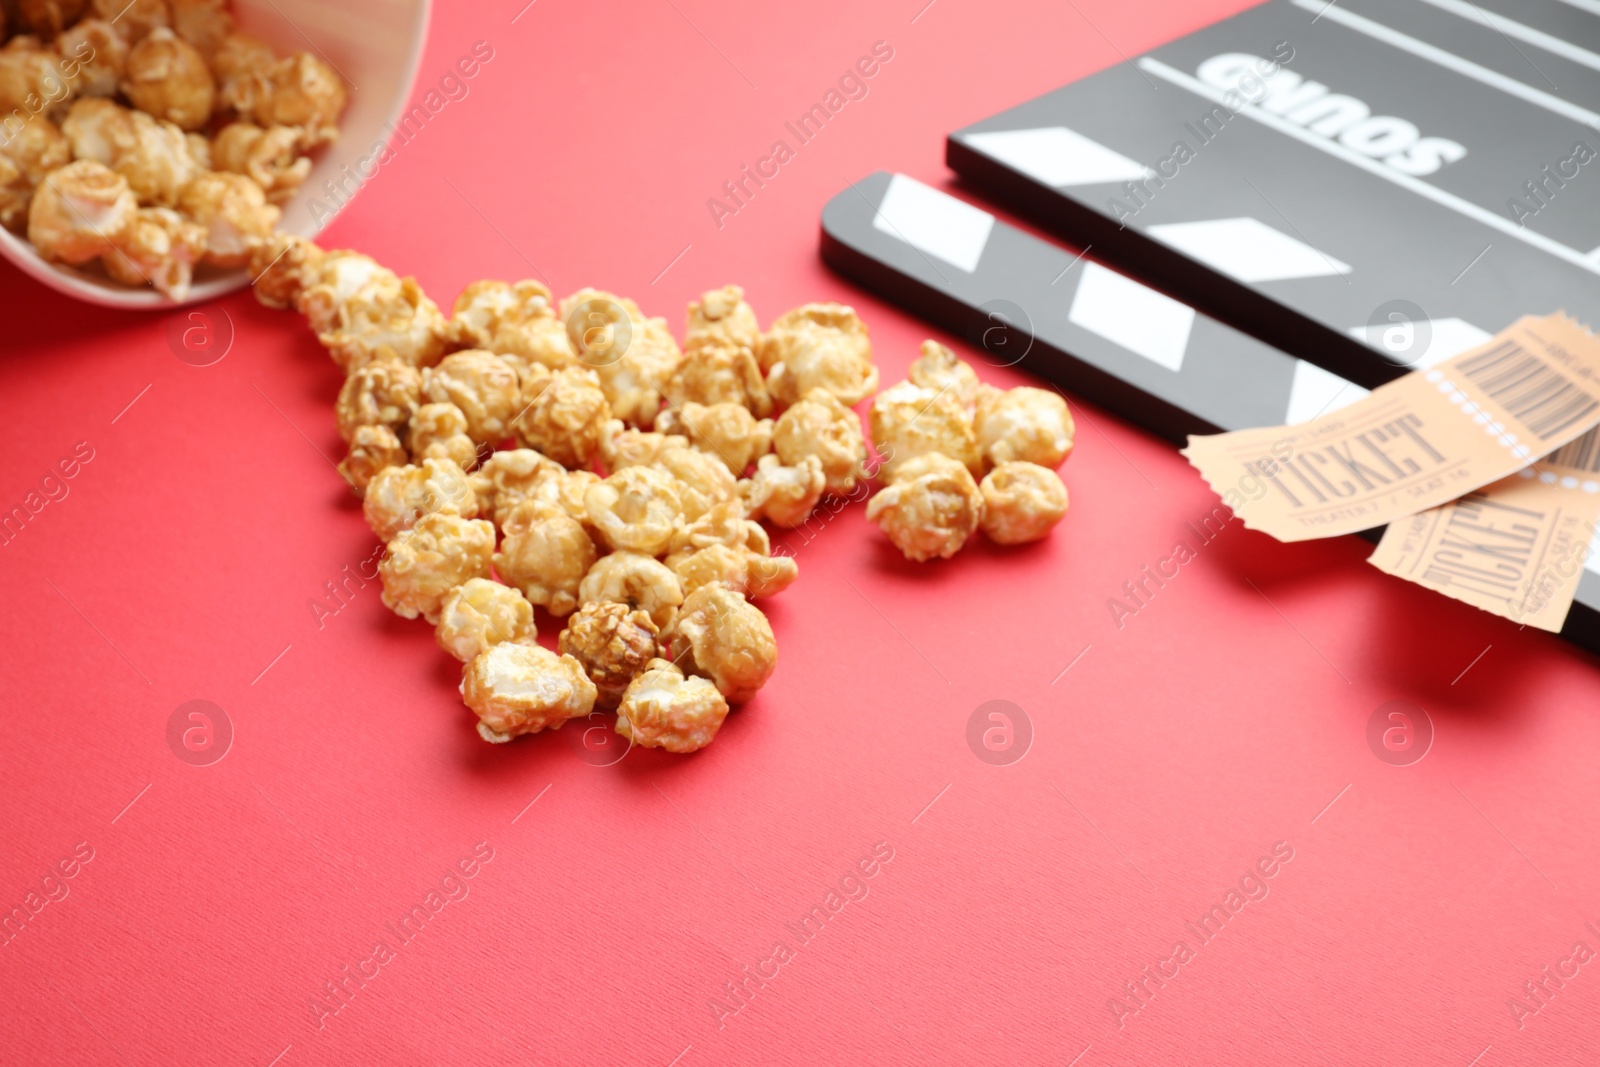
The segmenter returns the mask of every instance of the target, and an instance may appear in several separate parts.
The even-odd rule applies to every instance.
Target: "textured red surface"
[[[0,906],[28,916],[0,949],[0,1059],[10,1063],[634,1063],[1481,1064],[1593,1063],[1600,962],[1567,962],[1577,941],[1599,949],[1600,676],[1592,656],[1375,573],[1356,539],[1284,547],[1232,524],[1201,548],[1190,531],[1215,500],[1173,449],[1082,405],[1078,450],[1065,469],[1074,509],[1050,542],[1017,552],[977,545],[949,564],[914,568],[893,557],[853,505],[796,548],[802,579],[770,606],[783,657],[775,679],[700,756],[634,753],[612,768],[586,765],[560,734],[493,748],[478,740],[428,628],[390,616],[370,583],[321,626],[308,604],[374,543],[332,467],[337,372],[298,320],[239,295],[210,311],[237,328],[227,357],[203,368],[173,358],[170,320],[80,308],[0,267],[1,507],[19,505],[80,441],[94,456],[0,553],[4,622]],[[421,76],[425,87],[481,39],[496,51],[470,87],[382,169],[326,237],[416,276],[442,305],[473,278],[543,275],[559,293],[588,283],[624,292],[678,325],[687,298],[736,279],[765,319],[808,299],[850,300],[869,320],[886,383],[900,377],[926,328],[826,273],[816,257],[819,208],[845,182],[882,166],[944,184],[943,133],[1231,12],[1230,2],[932,3],[761,5],[694,0],[607,5],[440,4]],[[829,126],[719,229],[704,203],[881,39],[895,55]],[[232,750],[210,767],[181,763],[165,740],[173,710],[193,698],[215,702],[233,723]],[[1368,749],[1367,720],[1391,699],[1426,708],[1437,735],[1420,763],[1392,767]],[[994,767],[968,750],[968,717],[996,698],[1023,707],[1035,734],[1022,761]],[[1281,841],[1293,855],[1208,944],[1187,929]],[[1183,539],[1198,555],[1119,628],[1107,602]],[[463,859],[474,872],[407,943],[390,928]],[[873,873],[810,942],[790,930],[864,859]],[[42,897],[41,881],[83,841],[94,857]],[[1191,953],[1162,987],[1143,977],[1182,940]],[[1507,1004],[1531,979],[1546,982],[1520,1019]],[[1150,996],[1136,1014],[1113,1011],[1133,980]]]

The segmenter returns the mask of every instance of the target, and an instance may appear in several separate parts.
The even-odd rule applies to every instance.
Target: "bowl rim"
[[[214,300],[252,284],[246,267],[226,270],[192,285],[183,300],[175,300],[150,287],[128,287],[87,273],[75,267],[44,259],[26,238],[0,226],[0,253],[27,275],[58,292],[97,306],[137,310],[167,310]],[[414,91],[431,24],[432,0],[420,0],[416,24],[402,68],[402,88],[390,105],[381,127],[387,144]],[[309,239],[318,236],[361,192],[360,186],[319,221],[291,231]]]

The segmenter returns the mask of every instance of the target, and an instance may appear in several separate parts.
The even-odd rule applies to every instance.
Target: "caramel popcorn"
[[[70,99],[74,92],[74,83],[61,70],[60,55],[55,48],[46,47],[36,38],[29,36],[11,38],[0,51],[0,115],[10,120],[17,111],[24,116],[38,112],[51,105],[59,105]]]
[[[909,382],[902,382],[880,393],[874,399],[868,417],[874,445],[883,457],[883,474],[891,481],[897,468],[912,459],[931,452],[939,452],[966,465],[975,478],[982,474],[982,459],[970,418],[953,395],[923,388]]]
[[[379,565],[383,603],[404,618],[424,617],[430,624],[437,624],[445,596],[454,588],[475,577],[488,577],[495,541],[494,527],[488,521],[466,518],[452,509],[425,514],[409,529],[401,531],[389,543],[387,553]]]
[[[467,418],[469,436],[479,443],[496,444],[510,436],[510,421],[519,411],[519,381],[515,370],[496,355],[483,350],[468,350],[447,355],[435,366],[425,371],[423,377],[424,394],[430,402],[453,402]]]
[[[600,557],[580,583],[578,598],[580,606],[597,602],[614,602],[645,611],[659,627],[665,628],[671,621],[684,597],[680,581],[671,569],[650,556],[624,551],[619,551]]]
[[[493,517],[497,525],[505,528],[507,516],[522,502],[534,498],[538,485],[544,478],[561,470],[559,465],[536,450],[522,448],[497,451],[487,458],[472,479],[482,514]]]
[[[556,370],[573,364],[576,360],[565,326],[555,313],[549,289],[537,280],[524,280],[511,284],[494,280],[481,280],[468,285],[455,301],[450,324],[450,340],[458,347],[484,349],[498,354],[515,356]]]
[[[687,672],[710,679],[731,705],[749,700],[769,678],[777,665],[777,647],[769,622],[761,611],[749,603],[742,594],[722,584],[708,584],[686,598],[672,623],[663,632],[663,643],[673,662],[681,664]]]
[[[478,732],[487,742],[504,743],[516,736],[559,728],[569,720],[588,716],[593,709],[597,695],[596,688],[573,657],[554,653],[538,645],[503,642],[488,649],[470,662],[464,671],[461,691],[465,704],[479,716]]]
[[[812,389],[778,418],[774,426],[773,444],[777,455],[785,466],[796,466],[809,457],[818,458],[824,475],[826,492],[843,495],[851,493],[860,479],[865,477],[866,448],[859,420],[856,414],[825,389]]]
[[[1054,391],[1029,387],[1019,387],[1007,391],[987,390],[979,397],[975,425],[977,440],[986,461],[991,465],[1020,460],[1055,469],[1071,454],[1075,431],[1074,422],[1064,399]]]
[[[366,365],[351,372],[344,382],[335,404],[335,415],[341,437],[349,443],[358,427],[368,425],[385,425],[396,431],[406,427],[421,403],[422,377],[413,366],[394,360],[381,360]]]
[[[866,514],[910,560],[921,562],[935,557],[948,558],[956,553],[980,524],[985,500],[966,465],[938,452],[928,452],[899,465],[890,484],[869,501]]]
[[[17,0],[14,9],[20,24],[25,32],[47,38],[53,38],[79,19],[87,8],[87,0]]]
[[[269,237],[281,214],[278,208],[267,203],[261,187],[244,175],[208,171],[198,176],[183,188],[178,198],[178,208],[187,217],[207,228],[206,262],[221,267],[238,267],[248,264],[253,249]]]
[[[394,431],[385,425],[368,425],[357,428],[351,438],[347,455],[338,465],[339,472],[360,496],[365,496],[371,482],[381,471],[406,465],[409,458],[405,448]]]
[[[474,577],[451,590],[443,600],[436,629],[436,638],[439,646],[463,663],[469,663],[492,647],[503,642],[533,645],[537,636],[533,607],[518,590],[486,578]]]
[[[1006,545],[1025,543],[1044,538],[1065,515],[1068,508],[1068,493],[1058,474],[1051,468],[1020,461],[1007,461],[997,465],[980,483],[984,504],[981,526],[985,534],[996,543]]]
[[[343,306],[369,287],[384,292],[398,291],[400,282],[398,276],[365,255],[347,250],[334,250],[308,258],[295,292],[295,307],[306,319],[313,332],[319,335],[332,331],[338,323]],[[270,247],[281,235],[276,235],[264,243]]]
[[[720,403],[708,406],[690,402],[676,411],[663,416],[668,431],[681,433],[698,449],[720,458],[734,476],[741,475],[757,458],[772,450],[773,424],[770,419],[757,420],[748,409],[738,403]]]
[[[719,544],[746,549],[755,554],[770,555],[770,539],[759,522],[746,518],[743,502],[736,495],[732,500],[716,505],[698,519],[685,525],[675,534],[669,550],[673,557]]]
[[[262,74],[277,61],[276,53],[264,41],[247,34],[233,32],[224,36],[210,57],[210,63],[218,89],[219,99],[226,105],[240,91],[236,86],[237,81],[249,75]]]
[[[140,41],[155,29],[171,26],[170,9],[166,0],[91,0],[91,10],[93,17],[114,23],[118,33],[130,44]]]
[[[615,471],[627,466],[652,465],[669,450],[690,448],[688,438],[656,431],[645,431],[627,427],[622,420],[613,418],[607,422],[600,435],[599,452],[601,460],[609,471]]]
[[[266,306],[279,309],[292,307],[309,280],[319,275],[325,254],[320,248],[308,239],[295,235],[275,233],[253,250],[248,269],[258,301]]]
[[[130,226],[114,239],[112,249],[102,255],[101,262],[108,275],[120,284],[134,286],[146,283],[175,300],[181,300],[187,295],[194,267],[203,256],[205,232],[199,225],[186,220],[175,211],[165,208],[141,208]]]
[[[512,424],[520,441],[569,468],[587,467],[598,454],[600,435],[612,415],[596,374],[587,368],[570,367],[554,372],[533,397],[523,393],[525,408]]]
[[[478,515],[477,497],[462,470],[451,461],[429,458],[416,465],[408,464],[381,469],[367,485],[363,504],[364,516],[376,535],[386,542],[415,525],[422,517],[448,509],[458,512],[461,517],[471,519]]]
[[[675,477],[654,467],[635,466],[623,468],[588,489],[584,497],[589,520],[612,549],[636,552],[650,556],[665,553],[684,516]]]
[[[663,394],[670,408],[680,408],[691,402],[708,405],[732,403],[748,408],[757,418],[771,414],[772,402],[757,360],[751,348],[716,338],[710,338],[687,350],[666,383]]]
[[[0,224],[11,230],[26,228],[28,211],[35,189],[47,174],[71,161],[72,153],[69,141],[55,125],[41,115],[7,138],[0,126]]]
[[[242,70],[231,66],[220,98],[243,119],[264,127],[277,125],[296,127],[303,131],[303,143],[308,147],[335,141],[338,135],[336,121],[346,102],[346,90],[338,73],[324,61],[309,53],[301,52],[267,64],[260,64],[258,59],[246,56]]]
[[[980,388],[980,381],[972,367],[960,359],[947,347],[931,339],[921,343],[919,358],[912,362],[908,371],[908,380],[920,387],[953,396],[970,416],[976,405]]]
[[[587,511],[586,497],[589,489],[603,480],[592,471],[582,470],[568,471],[553,469],[543,474],[535,484],[532,498],[559,507],[593,534],[599,533],[591,529]]]
[[[137,218],[138,204],[125,178],[92,160],[79,160],[48,173],[33,194],[28,214],[28,238],[43,258],[79,265],[111,251],[113,241],[127,230]]]
[[[397,278],[387,272],[374,276],[335,308],[328,328],[317,335],[335,361],[349,371],[379,358],[393,358],[423,368],[438,363],[444,349],[445,320],[436,305],[423,293],[413,277]]]
[[[764,518],[780,527],[791,528],[801,525],[811,514],[822,497],[826,484],[820,460],[814,456],[807,456],[794,466],[784,465],[778,456],[770,454],[760,457],[754,477],[740,486],[749,516],[753,519]]]
[[[654,424],[661,407],[663,389],[682,358],[677,345],[663,319],[652,318],[644,321],[635,331],[625,351],[615,360],[591,364],[596,372],[613,414],[628,423],[648,429]],[[588,362],[580,352],[579,359]]]
[[[616,707],[632,680],[656,657],[658,627],[647,613],[616,602],[593,602],[585,605],[570,617],[558,640],[558,651],[577,660],[597,689],[597,704],[602,707]]]
[[[813,388],[823,388],[851,407],[877,388],[878,372],[871,360],[871,348],[866,326],[851,307],[831,303],[807,304],[780,317],[764,337],[757,355],[768,374],[768,387],[775,402],[789,406]]]
[[[299,133],[297,128],[279,125],[264,129],[251,123],[233,122],[219,131],[211,144],[212,166],[217,170],[247,175],[260,185],[271,203],[282,205],[304,181],[313,165],[311,159],[300,154]]]
[[[676,665],[663,659],[653,659],[629,685],[621,698],[615,730],[618,734],[643,747],[662,748],[675,753],[689,753],[710,745],[730,710],[727,701],[712,683],[701,677],[686,677]]]
[[[469,470],[476,465],[478,446],[466,432],[467,422],[465,415],[452,403],[427,403],[419,406],[409,419],[407,438],[410,450],[417,459],[434,458],[449,460],[464,470]],[[483,508],[480,496],[480,514],[493,514],[493,507]]]
[[[739,499],[737,481],[721,460],[691,447],[678,447],[664,450],[651,465],[671,475],[675,480],[685,522],[694,522],[718,504]]]
[[[233,19],[224,0],[168,0],[173,28],[177,34],[196,48],[201,54],[209,59],[217,53],[233,30]]]
[[[216,94],[213,78],[204,58],[196,48],[164,26],[152,30],[131,48],[126,59],[120,89],[136,108],[158,119],[170,122],[185,130],[195,130],[205,125],[211,114]]]
[[[736,285],[727,285],[720,289],[704,292],[699,301],[688,304],[685,337],[685,352],[706,345],[723,345],[755,351],[760,346],[761,333],[754,310],[744,299],[744,290]]]
[[[116,94],[126,63],[128,45],[109,21],[91,17],[81,21],[63,31],[56,41],[57,50],[64,57],[73,57],[77,64],[77,75],[72,81],[77,94],[82,97],[109,97]]]
[[[525,500],[514,507],[507,515],[503,524],[505,536],[500,549],[494,556],[494,568],[504,580],[520,589],[530,602],[545,607],[554,615],[566,615],[580,604],[579,587],[596,562],[597,552],[587,532],[559,506],[536,500]]]
[[[695,550],[685,549],[668,556],[665,561],[677,576],[686,596],[705,585],[721,583],[753,599],[774,595],[786,589],[798,576],[798,563],[790,556],[770,556],[748,548],[718,542]]]
[[[62,125],[62,132],[71,140],[75,157],[100,161],[125,177],[141,205],[171,207],[177,204],[184,188],[204,171],[190,151],[188,138],[177,125],[152,118],[143,112],[127,110],[106,99],[87,98],[74,103]]]

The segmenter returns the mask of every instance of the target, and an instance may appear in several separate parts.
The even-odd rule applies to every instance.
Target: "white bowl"
[[[345,77],[349,94],[338,141],[319,151],[308,179],[285,205],[279,229],[313,238],[342,206],[328,196],[322,184],[348,166],[353,174],[360,159],[371,155],[374,143],[386,143],[413,87],[426,36],[431,0],[232,0],[231,6],[241,29],[265,40],[281,54],[304,50],[322,56]],[[154,289],[124,287],[104,277],[43,259],[25,239],[0,227],[0,253],[26,273],[54,289],[95,305],[155,310],[179,305]],[[249,283],[245,269],[221,271],[202,267],[183,304],[209,301]],[[308,202],[314,197],[331,210],[313,216]]]

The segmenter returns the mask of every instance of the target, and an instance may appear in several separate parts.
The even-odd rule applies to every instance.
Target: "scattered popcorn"
[[[368,425],[357,428],[351,438],[347,455],[338,465],[338,470],[359,496],[365,497],[371,482],[379,473],[387,469],[406,466],[409,457],[397,434],[386,425]]]
[[[512,284],[491,280],[482,280],[471,284],[456,298],[450,323],[450,339],[457,347],[483,349],[505,356],[513,356],[557,370],[576,362],[564,323],[557,317],[549,289],[538,281],[525,280]]]
[[[326,328],[317,335],[335,361],[348,371],[378,358],[393,358],[424,368],[439,362],[444,350],[445,320],[436,305],[423,292],[412,277],[398,278],[387,272],[375,275],[335,309]],[[248,183],[255,184],[243,176],[227,175]]]
[[[325,253],[308,239],[294,235],[276,233],[253,250],[249,270],[257,299],[266,306],[279,309],[294,307],[305,286],[320,275]]]
[[[347,377],[335,403],[335,417],[341,437],[349,444],[358,426],[385,425],[396,431],[406,428],[421,404],[422,377],[414,367],[396,360],[381,360],[355,369]]]
[[[883,457],[882,471],[887,480],[893,481],[898,467],[919,456],[935,451],[962,462],[976,478],[982,474],[982,460],[970,418],[953,395],[920,387],[907,381],[880,392],[873,400],[869,420],[874,445]]]
[[[492,647],[503,642],[532,645],[537,637],[533,607],[518,590],[486,578],[474,577],[451,590],[443,600],[436,629],[436,637],[440,647],[464,663],[469,663]]]
[[[727,285],[720,289],[708,291],[697,301],[688,305],[684,347],[686,352],[708,345],[728,346],[735,349],[742,348],[753,352],[760,347],[761,331],[754,311],[744,299],[744,290],[736,285]]]
[[[759,457],[770,451],[772,446],[773,424],[771,419],[758,420],[747,408],[737,403],[720,403],[708,406],[690,402],[679,411],[663,413],[662,418],[668,431],[684,435],[695,448],[719,458],[733,475],[739,476]]]
[[[593,602],[585,605],[570,617],[558,640],[559,652],[576,658],[598,690],[597,705],[608,708],[616,707],[631,682],[656,656],[658,627],[647,613],[616,602]]]
[[[908,378],[913,384],[935,392],[951,395],[970,416],[976,405],[981,383],[972,367],[960,359],[947,347],[933,340],[926,340],[921,344],[919,357],[908,368]]]
[[[686,437],[653,431],[644,431],[628,427],[619,419],[610,419],[601,432],[599,443],[600,458],[609,470],[615,471],[628,466],[655,464],[667,452],[674,449],[687,450],[690,446]]]
[[[575,658],[550,651],[538,645],[501,642],[474,658],[464,671],[461,691],[465,704],[479,716],[478,733],[489,741],[500,744],[520,735],[540,732],[546,728],[558,729],[570,719],[586,717],[594,707],[598,691]]]
[[[625,551],[619,551],[600,557],[580,583],[578,598],[580,606],[601,601],[620,603],[647,612],[658,627],[664,628],[670,623],[684,599],[681,583],[672,570],[653,557]]]
[[[696,550],[683,550],[668,556],[666,561],[678,578],[686,596],[705,585],[719,583],[744,594],[751,599],[763,598],[784,591],[798,576],[798,565],[792,557],[764,555],[748,548],[715,543]]]
[[[685,522],[694,522],[718,504],[739,499],[737,480],[720,459],[691,447],[680,447],[666,449],[654,462],[653,466],[671,475],[675,480]]]
[[[451,403],[427,403],[419,406],[409,419],[407,431],[410,450],[417,459],[435,458],[451,461],[464,470],[471,470],[477,463],[479,445],[466,433],[467,421],[461,410]],[[493,507],[484,508],[480,493],[480,514],[493,514]]]
[[[826,483],[820,460],[813,456],[807,456],[794,466],[785,466],[778,456],[770,454],[760,457],[754,477],[741,484],[741,492],[751,519],[766,519],[778,527],[791,528],[801,525],[812,513],[823,495]]]
[[[28,238],[44,258],[80,265],[108,253],[117,239],[136,221],[138,204],[125,179],[102,164],[82,159],[48,173],[33,194],[28,217]]]
[[[1068,493],[1058,474],[1051,468],[1023,461],[1009,461],[998,464],[979,484],[984,502],[981,526],[985,534],[996,543],[1006,545],[1025,543],[1042,539],[1066,514],[1068,507]]]
[[[871,361],[871,348],[866,327],[852,308],[837,303],[808,304],[780,316],[763,339],[758,355],[762,366],[768,373],[768,388],[774,400],[782,406],[792,404],[814,387],[828,390],[847,407],[854,405],[878,388],[878,371]]]
[[[537,449],[565,467],[585,467],[598,455],[601,432],[611,417],[609,405],[594,372],[588,368],[570,367],[554,372],[531,399],[524,393],[525,410],[512,421],[517,436],[526,446]]]
[[[511,436],[510,421],[519,411],[520,384],[515,369],[490,351],[468,350],[446,356],[423,374],[423,392],[430,402],[451,402],[467,417],[467,435],[480,444],[496,445]]]
[[[747,518],[742,502],[737,499],[717,505],[700,518],[682,527],[674,537],[670,549],[669,559],[691,551],[696,551],[718,544],[743,549],[761,556],[771,555],[770,540],[764,528],[757,522]]]
[[[858,480],[865,477],[866,448],[858,417],[832,394],[822,389],[812,389],[778,418],[774,426],[774,449],[785,466],[796,466],[808,457],[815,457],[821,464],[827,492],[843,495],[853,492]]]
[[[503,529],[511,512],[524,501],[534,498],[539,484],[544,478],[560,471],[560,466],[536,450],[521,448],[493,452],[471,478],[479,502],[480,513],[493,518]]]
[[[382,602],[403,618],[423,617],[431,624],[437,624],[444,599],[451,590],[472,578],[488,576],[495,542],[494,526],[485,520],[465,518],[453,509],[424,514],[414,525],[395,536],[378,568],[383,583]]]
[[[652,467],[635,466],[625,468],[589,488],[584,497],[589,520],[612,549],[651,556],[665,553],[683,518],[683,510],[675,479],[670,474]]]
[[[643,747],[659,747],[675,753],[693,752],[710,745],[729,712],[727,701],[712,683],[701,677],[686,677],[676,665],[663,659],[653,659],[628,686],[618,706],[616,733]]]
[[[663,393],[669,406],[678,409],[691,402],[707,405],[730,403],[742,406],[758,417],[765,417],[771,413],[773,405],[758,363],[751,347],[716,338],[705,340],[687,351],[666,383]]]
[[[664,631],[662,641],[673,662],[681,664],[688,672],[710,679],[730,704],[746,702],[767,682],[777,665],[777,644],[766,617],[740,593],[719,583],[700,587],[684,601],[674,620]]]
[[[448,509],[470,520],[478,515],[477,497],[466,476],[458,466],[447,460],[429,458],[416,465],[409,464],[384,468],[374,475],[366,488],[363,504],[365,518],[376,535],[387,542],[419,521],[422,517]]]
[[[558,506],[541,501],[527,500],[514,507],[503,524],[505,537],[493,560],[495,570],[506,582],[519,588],[529,601],[559,616],[571,613],[581,601],[580,587],[595,564],[597,551],[585,528]]]
[[[948,559],[957,552],[980,524],[985,500],[966,465],[939,452],[929,452],[906,462],[898,468],[893,481],[870,500],[865,517],[876,523],[908,559],[920,562],[936,557]]]
[[[1055,469],[1071,454],[1076,428],[1065,400],[1055,391],[1030,387],[1019,387],[1005,391],[989,390],[979,398],[975,423],[976,436],[984,458],[990,465],[1020,460]]]

